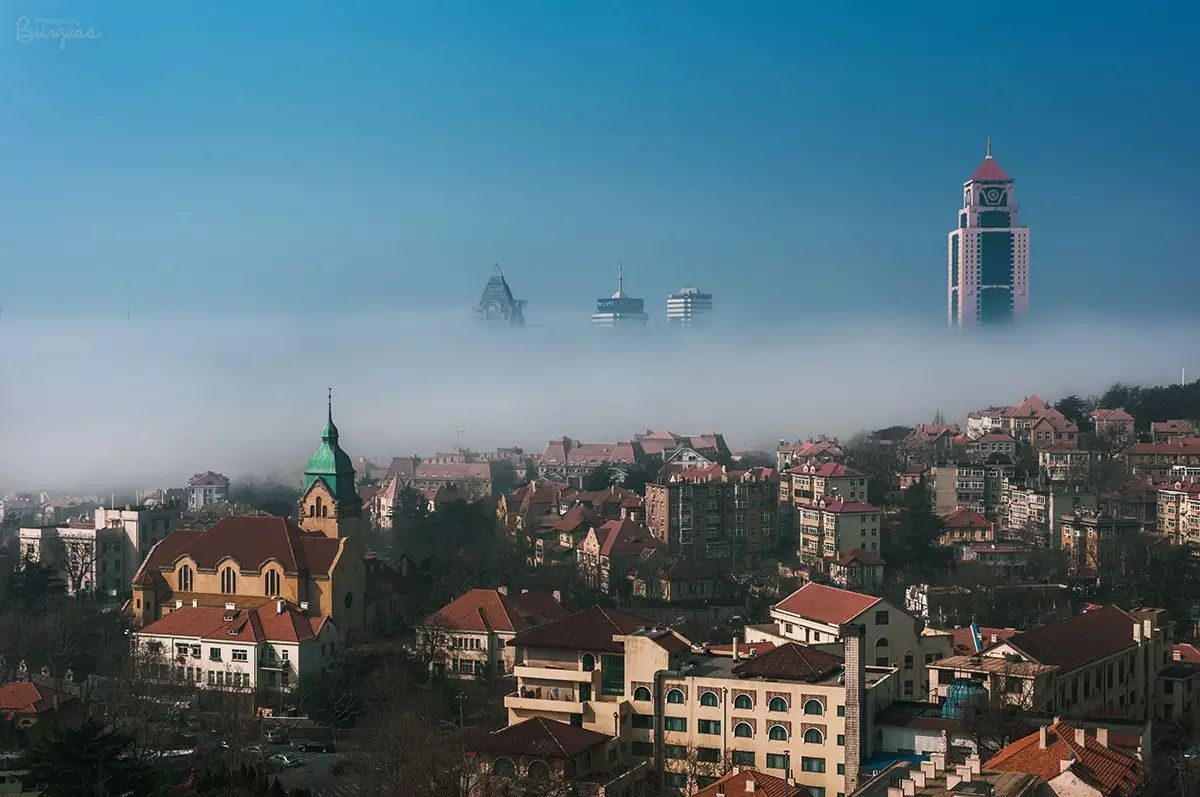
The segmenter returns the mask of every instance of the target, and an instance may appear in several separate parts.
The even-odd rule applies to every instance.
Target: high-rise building
[[[524,326],[523,309],[527,300],[515,299],[507,282],[498,264],[495,264],[491,278],[486,285],[479,302],[475,306],[475,312],[482,320],[507,322],[510,326]]]
[[[703,293],[694,287],[688,286],[677,292],[667,295],[667,320],[669,326],[693,326],[703,323],[703,317],[710,313],[712,309],[712,293]]]
[[[597,310],[592,316],[593,325],[608,327],[644,327],[648,321],[648,316],[644,310],[644,299],[628,297],[623,290],[623,267],[619,267],[618,276],[618,291],[609,298],[601,298],[597,300]]]
[[[948,268],[947,313],[951,330],[1003,323],[1022,317],[1028,312],[1030,297],[1029,264],[1029,230],[1019,222],[1019,209],[1014,200],[1014,182],[992,156],[990,138],[984,160],[964,185],[963,205],[958,214],[958,225],[948,235]]]

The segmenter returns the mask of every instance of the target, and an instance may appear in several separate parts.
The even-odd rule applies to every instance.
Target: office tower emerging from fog
[[[608,327],[644,327],[648,321],[648,317],[644,310],[644,299],[627,297],[623,289],[623,267],[619,267],[618,276],[618,291],[609,298],[602,298],[597,300],[597,310],[592,316],[593,325]]]
[[[493,267],[493,273],[475,307],[476,314],[483,320],[505,322],[511,326],[524,326],[523,308],[527,301],[514,298],[509,286],[502,273],[498,264]]]
[[[669,326],[680,326],[687,327],[703,324],[705,317],[712,311],[712,294],[699,292],[696,288],[688,286],[677,292],[667,295],[667,320]]]
[[[1006,323],[1022,317],[1028,313],[1030,298],[1029,260],[1029,230],[1019,222],[1019,209],[1015,202],[1013,181],[992,156],[990,138],[984,160],[964,186],[962,207],[959,212],[957,228],[948,234],[948,276],[947,313],[951,330]]]

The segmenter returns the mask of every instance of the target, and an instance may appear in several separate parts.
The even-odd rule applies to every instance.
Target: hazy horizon
[[[996,403],[1015,402],[1034,391],[1046,398],[1099,393],[1115,381],[1153,385],[1178,382],[1181,368],[1200,377],[1200,353],[1173,343],[1196,338],[1200,325],[1168,322],[1100,326],[1090,320],[1033,325],[955,337],[936,325],[865,317],[858,324],[821,319],[720,322],[708,331],[683,332],[662,328],[629,334],[589,328],[586,317],[534,321],[524,330],[487,327],[462,313],[396,314],[175,314],[129,319],[4,318],[0,323],[0,370],[17,378],[0,396],[7,451],[23,453],[0,461],[0,494],[20,489],[72,492],[177,486],[193,473],[213,469],[240,481],[252,476],[294,482],[317,443],[330,385],[343,446],[351,456],[383,461],[392,456],[450,450],[461,427],[463,445],[479,450],[517,444],[536,456],[550,439],[564,435],[587,441],[626,439],[646,428],[669,428],[680,433],[723,432],[732,449],[772,451],[777,440],[825,433],[846,436],[862,430],[932,420],[935,411],[960,422],[967,411]]]

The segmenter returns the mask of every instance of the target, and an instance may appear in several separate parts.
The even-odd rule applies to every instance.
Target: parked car
[[[303,765],[299,758],[292,754],[286,753],[277,753],[268,757],[267,761],[284,768],[295,768]]]
[[[330,753],[334,752],[334,744],[331,742],[316,740],[302,740],[291,743],[294,750],[304,752]]]
[[[286,743],[288,740],[288,734],[285,728],[274,726],[266,729],[263,734],[263,738],[268,742],[274,744]]]

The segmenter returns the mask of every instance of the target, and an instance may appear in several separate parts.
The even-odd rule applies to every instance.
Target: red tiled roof
[[[1108,797],[1129,797],[1137,791],[1145,775],[1145,765],[1133,755],[1099,743],[1094,731],[1086,732],[1084,744],[1078,743],[1075,726],[1060,721],[1053,724],[1046,729],[1047,741],[1044,749],[1040,743],[1040,731],[1018,740],[1005,747],[983,766],[988,770],[1033,774],[1043,781],[1050,781],[1062,774],[1061,762],[1070,760],[1072,772]]]
[[[16,714],[38,714],[55,709],[54,691],[40,686],[30,681],[13,681],[0,684],[0,716],[10,719]],[[73,695],[59,692],[59,704],[76,699]]]
[[[449,630],[483,632],[488,631],[517,632],[567,616],[568,612],[549,594],[531,591],[513,596],[505,595],[495,589],[471,589],[427,618],[426,624],[445,628]]]
[[[486,480],[492,477],[491,467],[490,463],[420,463],[416,467],[412,478],[419,480]]]
[[[794,467],[785,472],[790,474],[818,476],[824,478],[859,477],[865,476],[865,474],[841,463],[829,462],[810,465],[806,464]]]
[[[316,533],[306,532],[289,519],[264,516],[231,516],[223,518],[206,530],[182,529],[171,533],[152,548],[142,569],[153,573],[162,568],[170,568],[180,556],[189,555],[200,568],[213,568],[223,559],[231,557],[245,570],[260,569],[268,560],[275,559],[288,574],[303,571],[320,575],[328,574],[341,548],[341,540]]]
[[[845,513],[863,513],[880,512],[879,508],[869,503],[856,501],[847,501],[841,498],[834,498],[824,497],[814,502],[800,502],[799,506],[810,509],[840,514]]]
[[[1015,443],[1014,439],[1009,434],[998,432],[990,432],[976,439],[976,443],[989,442],[1000,442]]]
[[[1044,420],[1056,431],[1065,433],[1078,432],[1078,425],[1068,419],[1060,412],[1053,407],[1040,414],[1034,424],[1035,426],[1039,424]]]
[[[1093,610],[1067,618],[1011,637],[1007,643],[1038,663],[1058,666],[1064,673],[1135,646],[1133,628],[1135,622],[1131,616],[1116,606],[1101,606]]]
[[[659,548],[665,544],[656,538],[648,528],[627,518],[608,521],[595,529],[602,556],[638,556],[647,548]]]
[[[973,654],[975,651],[970,626],[965,626],[951,630],[953,648],[956,654]],[[979,629],[983,645],[985,649],[996,643],[1006,640],[1019,633],[1019,630],[1012,628],[981,627]]]
[[[512,643],[528,647],[617,653],[622,651],[622,646],[611,638],[615,635],[624,635],[652,625],[650,621],[612,609],[597,606],[577,612],[566,617],[519,633]]]
[[[739,656],[760,656],[775,649],[775,643],[766,641],[758,642],[744,643],[739,641],[738,646]],[[732,655],[733,649],[732,642],[727,644],[709,645],[710,652],[716,655]]]
[[[283,600],[283,612],[278,612],[276,600],[269,600],[254,608],[233,610],[233,620],[224,620],[230,612],[220,607],[198,606],[184,606],[145,626],[137,632],[142,635],[157,636],[191,637],[203,639],[218,639],[237,642],[301,642],[316,638],[325,622],[332,622],[329,617],[308,615],[292,604]]]
[[[1151,423],[1151,429],[1152,433],[1173,433],[1183,435],[1191,434],[1195,429],[1194,424],[1188,421],[1176,419],[1172,420]]]
[[[1032,394],[1018,405],[1011,407],[1004,411],[1004,417],[1013,418],[1030,419],[1038,417],[1046,411],[1049,407],[1041,397],[1036,394]]]
[[[541,717],[533,717],[494,732],[480,739],[472,745],[476,751],[494,755],[517,756],[557,759],[570,759],[588,750],[612,740],[611,736]]]
[[[841,552],[836,561],[837,565],[848,566],[853,563],[870,566],[881,565],[885,564],[885,561],[875,553],[862,549],[852,549]]]
[[[1176,661],[1187,663],[1200,664],[1200,647],[1189,643],[1178,643],[1172,646],[1172,659]]]
[[[1108,421],[1131,422],[1135,420],[1127,411],[1122,408],[1115,408],[1111,409],[1096,409],[1091,412],[1091,417],[1097,421]]]
[[[725,775],[701,790],[694,793],[691,797],[715,797],[725,795],[740,797],[746,794],[761,795],[761,797],[812,797],[812,792],[800,784],[792,784],[789,789],[785,779],[753,769],[743,769],[735,767],[733,771]]]
[[[775,609],[822,622],[836,624],[848,622],[879,602],[880,598],[873,596],[810,582],[794,592],[779,603],[775,605]]]
[[[1159,443],[1136,443],[1126,449],[1126,453],[1132,454],[1191,455],[1200,454],[1200,437],[1182,437],[1167,442]]]
[[[964,528],[987,529],[992,528],[992,523],[978,513],[968,508],[959,508],[944,518],[944,524],[947,529],[959,529]]]
[[[843,661],[841,657],[794,642],[788,642],[734,667],[731,672],[740,677],[759,677],[786,680],[794,680],[815,681],[823,679],[842,667]]]
[[[209,486],[221,486],[228,487],[231,481],[224,475],[209,470],[192,476],[188,482],[188,487]]]
[[[1008,181],[1011,179],[994,158],[987,156],[971,176],[971,181]]]

